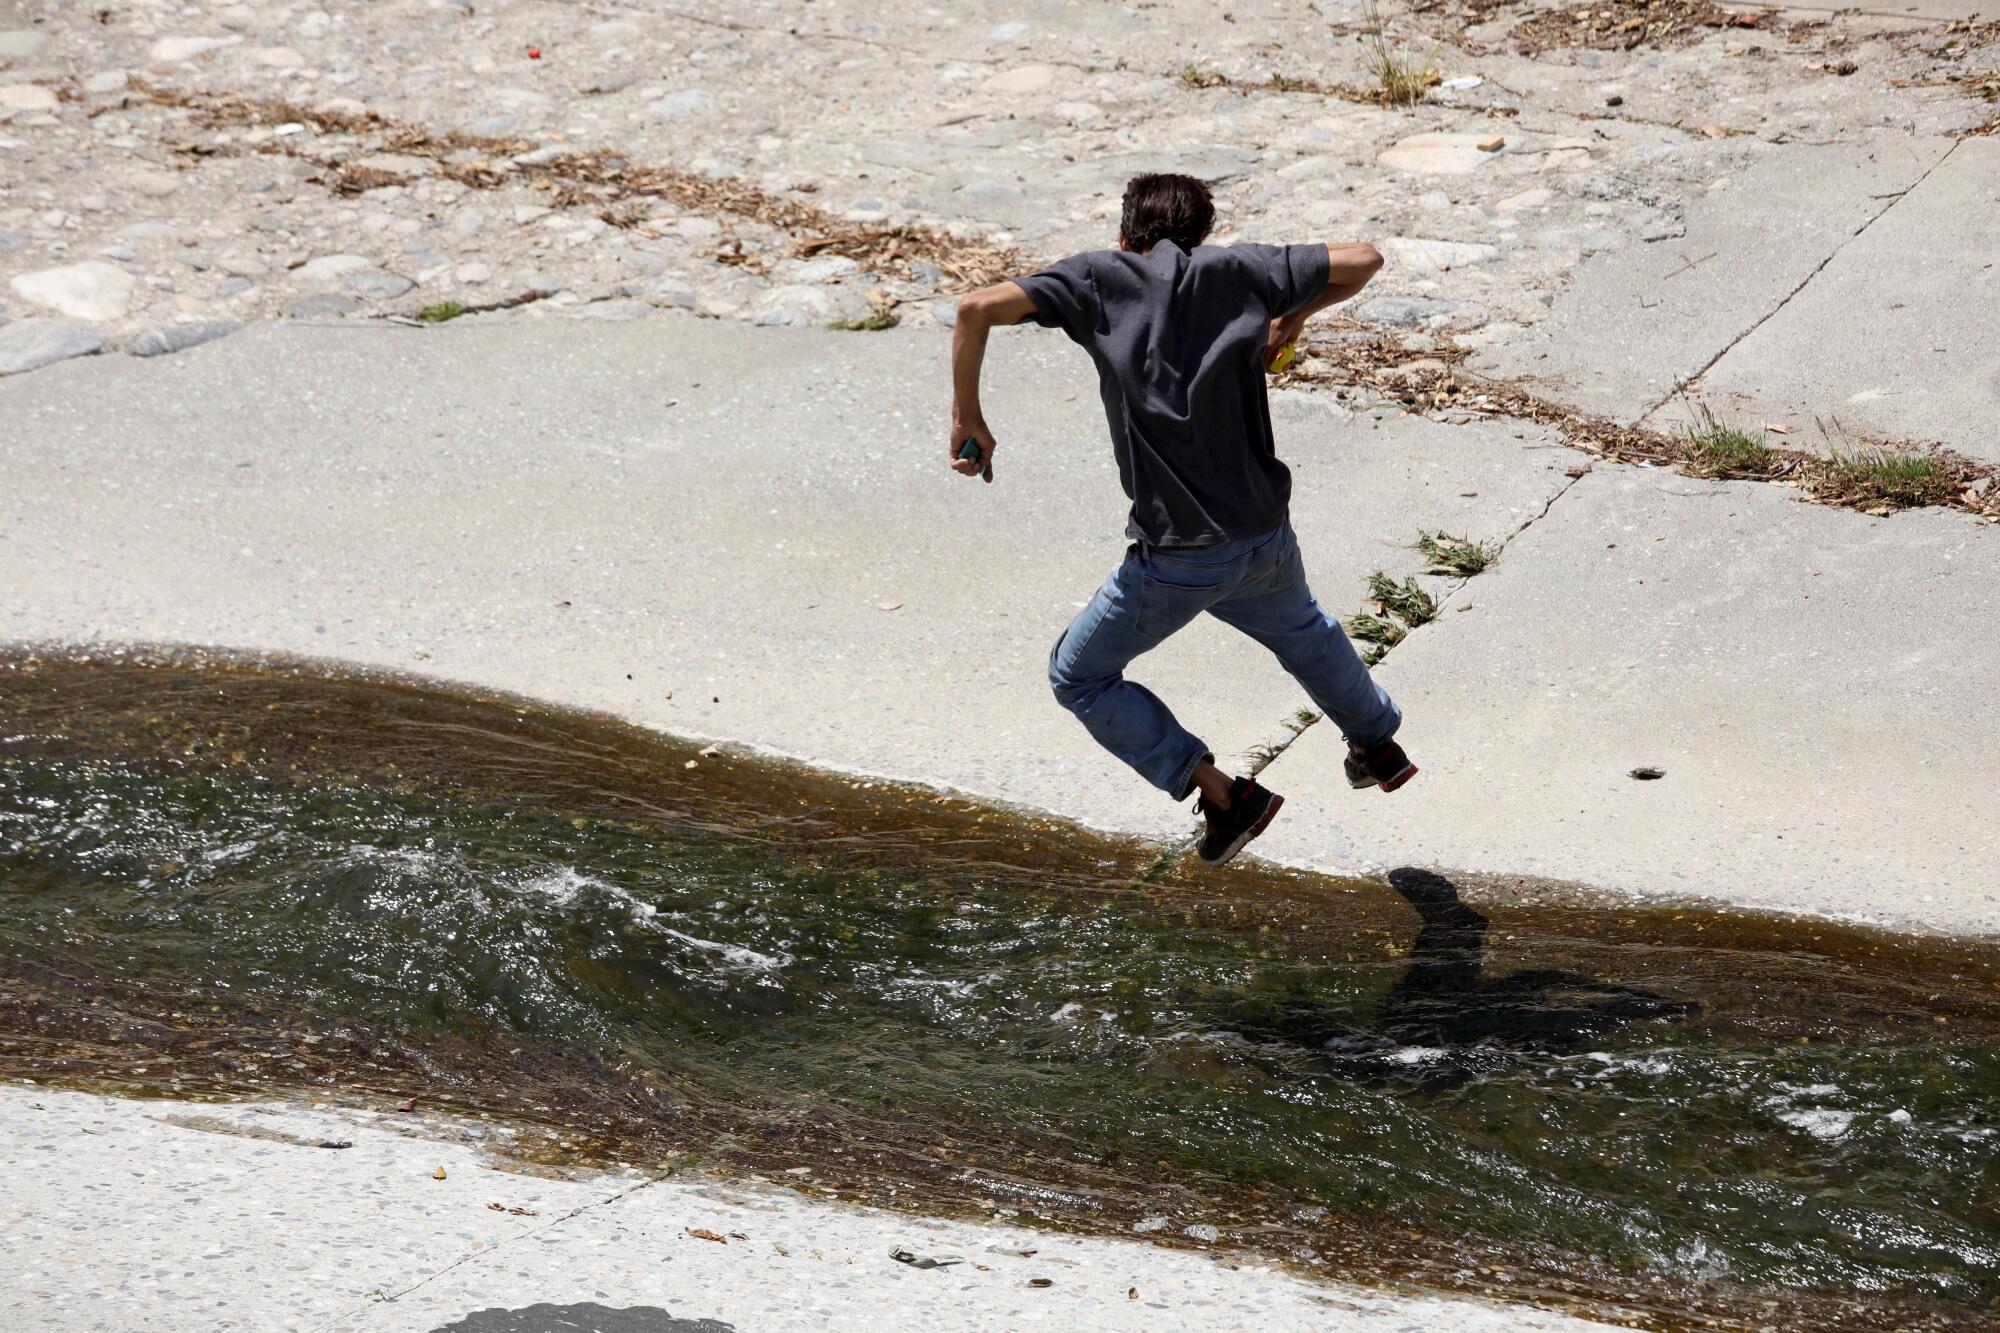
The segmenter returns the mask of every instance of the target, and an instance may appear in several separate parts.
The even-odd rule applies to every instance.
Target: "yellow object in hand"
[[[1294,360],[1296,356],[1296,348],[1294,344],[1288,343],[1280,350],[1267,367],[1269,373],[1274,374],[1282,373]]]

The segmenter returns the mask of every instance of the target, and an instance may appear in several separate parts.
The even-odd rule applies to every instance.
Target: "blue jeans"
[[[1193,550],[1163,551],[1133,544],[1123,562],[1056,643],[1049,659],[1049,680],[1059,702],[1077,716],[1099,743],[1177,801],[1189,795],[1196,766],[1213,755],[1203,742],[1182,727],[1165,704],[1143,686],[1123,678],[1127,665],[1206,612],[1263,643],[1352,744],[1369,745],[1393,735],[1402,721],[1400,711],[1373,679],[1340,625],[1322,611],[1309,589],[1290,521],[1263,537]]]

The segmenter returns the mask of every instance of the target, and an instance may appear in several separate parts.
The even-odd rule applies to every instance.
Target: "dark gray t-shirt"
[[[1127,535],[1159,546],[1202,546],[1264,534],[1285,521],[1291,473],[1276,457],[1262,363],[1269,321],[1307,304],[1326,290],[1330,263],[1325,245],[1202,245],[1187,253],[1169,241],[1142,254],[1113,250],[1082,253],[1017,281],[1035,303],[1037,323],[1061,329],[1093,355],[1122,485],[1133,502]]]

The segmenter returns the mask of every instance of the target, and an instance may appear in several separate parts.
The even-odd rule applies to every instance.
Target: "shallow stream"
[[[2000,1307],[2000,950],[1688,908],[1644,908],[1532,883],[1397,870],[1383,883],[1334,880],[1259,866],[1149,874],[1154,849],[960,800],[723,752],[524,702],[304,667],[133,655],[0,658],[0,1074],[143,1095],[238,1096],[297,1089],[376,1106],[407,1098],[532,1126],[545,1154],[753,1173],[857,1201],[1264,1252],[1322,1274],[1512,1294],[1660,1327],[1993,1327]]]

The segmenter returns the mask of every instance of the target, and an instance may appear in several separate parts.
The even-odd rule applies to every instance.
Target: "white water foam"
[[[795,961],[789,954],[766,954],[743,946],[702,938],[660,923],[658,908],[617,885],[564,865],[529,877],[521,882],[521,888],[543,896],[560,906],[572,905],[587,893],[594,893],[620,906],[634,924],[709,954],[724,965],[750,972],[776,973]]]
[[[1821,1108],[1819,1109],[1780,1112],[1778,1117],[1782,1122],[1803,1130],[1814,1137],[1829,1141],[1841,1138],[1848,1132],[1856,1116],[1854,1112]]]

